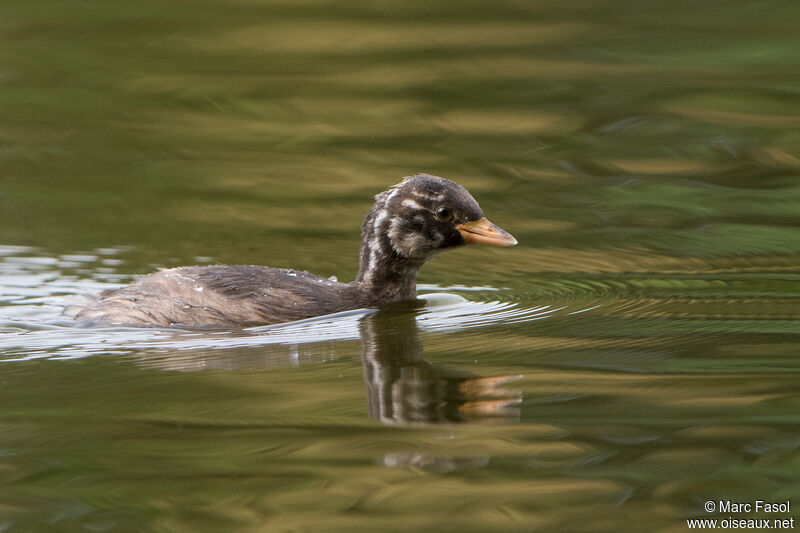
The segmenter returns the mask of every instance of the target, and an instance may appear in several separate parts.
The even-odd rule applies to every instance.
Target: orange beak
[[[476,243],[493,245],[498,246],[513,246],[518,244],[517,240],[511,235],[484,217],[482,219],[461,224],[455,226],[467,243],[471,244]]]

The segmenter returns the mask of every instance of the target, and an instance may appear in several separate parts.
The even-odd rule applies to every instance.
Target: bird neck
[[[359,270],[355,284],[370,305],[375,305],[415,298],[417,274],[424,261],[409,258],[400,254],[392,247],[388,234],[389,219],[387,211],[377,204],[368,214],[362,226],[362,239],[359,258]]]

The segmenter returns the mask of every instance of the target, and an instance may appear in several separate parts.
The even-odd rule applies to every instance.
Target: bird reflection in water
[[[495,423],[514,423],[520,420],[521,391],[505,387],[519,379],[519,375],[500,375],[483,377],[433,364],[424,359],[418,321],[420,301],[388,305],[380,310],[300,323],[250,331],[254,335],[262,335],[277,340],[299,339],[325,329],[325,324],[339,324],[330,330],[338,332],[338,338],[350,340],[360,336],[363,377],[365,384],[369,417],[379,423],[396,426],[440,428],[448,433],[448,440],[455,437],[454,426],[466,422]],[[320,363],[337,358],[335,352],[344,346],[334,342],[317,340],[309,343],[282,342],[245,349],[170,351],[166,353],[141,352],[139,357],[148,354],[140,363],[166,370],[189,371],[216,369],[230,370],[248,367],[291,366]],[[423,446],[404,446],[398,449],[387,450],[374,457],[375,464],[387,467],[410,467],[441,471],[472,469],[486,467],[491,457],[487,454],[460,454]],[[242,339],[253,340],[254,336],[246,335]],[[226,337],[213,339],[217,344]]]
[[[504,387],[518,379],[519,375],[503,375],[482,377],[432,364],[424,359],[415,316],[407,302],[391,306],[363,317],[360,324],[363,373],[366,386],[369,418],[388,424],[454,423],[476,421],[516,422],[520,417],[521,391]]]
[[[371,419],[391,425],[411,425],[474,422],[517,422],[520,417],[521,391],[505,386],[519,379],[519,375],[500,375],[483,377],[433,364],[424,359],[417,318],[422,300],[385,305],[382,310],[334,315],[323,320],[318,319],[249,330],[249,334],[230,336],[224,334],[208,337],[201,333],[156,330],[176,338],[172,350],[140,352],[138,356],[142,365],[173,371],[218,370],[232,370],[250,367],[288,366],[320,363],[337,358],[338,342],[360,337],[363,374],[366,387],[368,414]],[[132,331],[151,334],[152,330],[136,329]],[[170,346],[169,341],[161,339],[162,347]],[[259,341],[271,341],[259,347]],[[247,341],[256,341],[250,348]]]

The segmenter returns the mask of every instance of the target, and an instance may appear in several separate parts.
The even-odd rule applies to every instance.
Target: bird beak
[[[515,246],[518,242],[514,237],[484,217],[479,220],[456,225],[456,228],[468,244],[477,243],[499,246]]]

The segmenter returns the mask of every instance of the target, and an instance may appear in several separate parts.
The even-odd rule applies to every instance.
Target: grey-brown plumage
[[[375,203],[363,222],[358,276],[354,282],[345,284],[304,272],[258,266],[229,266],[185,267],[165,270],[145,276],[125,287],[101,292],[92,303],[77,312],[74,319],[89,323],[136,325],[213,327],[244,327],[287,322],[352,309],[371,307],[416,297],[416,278],[419,268],[440,251],[472,242],[506,246],[517,244],[514,238],[485,219],[478,204],[462,186],[442,178],[421,174],[410,177],[375,197]]]

